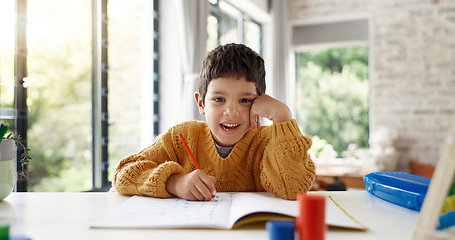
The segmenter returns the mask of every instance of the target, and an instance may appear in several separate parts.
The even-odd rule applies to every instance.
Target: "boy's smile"
[[[245,134],[250,128],[250,110],[254,100],[257,96],[255,84],[247,81],[245,77],[237,78],[234,74],[234,77],[222,77],[211,80],[208,86],[204,104],[202,100],[202,96],[196,91],[195,97],[201,114],[205,115],[206,121],[217,144],[224,147],[234,146]]]

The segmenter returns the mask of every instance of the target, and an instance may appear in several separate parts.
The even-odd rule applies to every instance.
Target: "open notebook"
[[[210,201],[190,201],[176,198],[166,199],[136,196],[132,197],[124,203],[92,224],[91,228],[197,228],[230,229],[235,228],[241,225],[253,222],[280,219],[295,219],[298,212],[298,202],[285,200],[276,197],[269,193],[260,192],[262,193],[217,193],[215,198]],[[329,197],[326,202],[326,223],[330,226],[341,227],[362,230],[367,229],[350,216],[342,209]]]

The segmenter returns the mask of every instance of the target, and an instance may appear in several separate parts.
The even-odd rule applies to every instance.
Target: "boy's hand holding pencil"
[[[196,168],[193,172],[183,175],[179,174],[175,174],[169,177],[166,183],[166,190],[170,193],[180,198],[191,200],[211,200],[214,196],[216,192],[214,185],[216,181],[215,177],[207,175],[206,173],[201,170],[194,156],[190,150],[183,137],[180,133],[179,135],[183,144],[194,164]]]
[[[188,174],[183,175],[179,174],[175,174],[170,177],[166,183],[166,190],[177,197],[184,199],[191,200],[207,201],[211,200],[216,191],[214,185],[216,180],[213,176],[209,176],[201,170],[197,169],[192,172]]]

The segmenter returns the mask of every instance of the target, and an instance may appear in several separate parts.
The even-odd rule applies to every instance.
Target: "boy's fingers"
[[[252,129],[258,128],[260,125],[260,112],[257,111],[260,109],[257,109],[258,105],[258,101],[261,102],[257,99],[261,96],[259,96],[253,101],[253,105],[251,106],[250,113],[250,124]]]
[[[191,181],[187,188],[188,193],[191,195],[189,200],[204,200],[205,198],[205,197],[202,191],[204,184],[203,184],[198,176],[195,176]]]
[[[187,185],[189,186],[185,186],[185,191],[180,195],[178,197],[188,200],[195,201],[193,200],[197,200],[197,198],[194,193],[197,191],[195,186],[193,185]]]
[[[211,198],[213,198],[215,196],[216,192],[215,186],[216,180],[216,178],[212,176],[209,177],[212,179],[212,184],[209,185],[209,189],[211,193]]]
[[[188,183],[185,188],[188,194],[188,196],[184,199],[193,200],[211,200],[216,191],[214,185],[216,181],[216,178],[208,175],[201,170],[197,169],[192,172],[188,174]]]
[[[211,193],[207,187],[203,184],[202,183],[197,185],[196,184],[197,192],[195,195],[197,195],[197,199],[200,200],[210,200],[212,197]]]
[[[195,199],[195,200],[199,200],[200,201],[205,200],[205,198],[204,194],[201,193],[201,191],[197,185],[195,185],[193,190],[191,192]]]
[[[210,191],[204,183],[200,181],[196,182],[198,183],[194,183],[193,188],[191,191],[193,195],[198,199],[196,200],[209,200],[211,199],[211,195]]]
[[[253,124],[252,125],[254,129],[259,127],[260,125],[260,119],[259,115],[254,115],[253,119],[252,120]]]
[[[250,124],[251,128],[255,129],[255,121],[254,121],[256,114],[254,112],[254,102],[253,100],[253,104],[250,109],[250,118],[249,116]]]
[[[195,201],[198,200],[204,200],[205,198],[201,192],[200,191],[198,185],[205,185],[201,182],[199,174],[200,176],[202,172],[203,171],[197,170],[196,170],[192,172],[186,175],[185,174],[186,179],[185,182],[186,182],[182,187],[180,191],[185,192],[183,197],[182,198],[189,200]]]
[[[250,124],[253,129],[257,128],[257,121],[258,115],[254,114],[252,110],[250,116]]]
[[[205,190],[204,188],[203,194],[206,198],[206,200],[210,200],[212,197],[216,192],[214,185],[216,181],[216,179],[215,177],[204,174],[205,175],[201,175],[201,180],[204,185]],[[205,191],[206,189],[207,191],[207,192]]]

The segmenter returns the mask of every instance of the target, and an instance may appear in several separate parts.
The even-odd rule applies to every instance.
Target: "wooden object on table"
[[[431,239],[440,233],[435,230],[438,223],[438,221],[444,201],[447,196],[455,171],[455,117],[452,126],[446,138],[445,138],[440,159],[437,164],[421,210],[414,233],[413,239],[418,240],[422,240]]]

